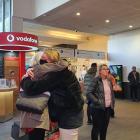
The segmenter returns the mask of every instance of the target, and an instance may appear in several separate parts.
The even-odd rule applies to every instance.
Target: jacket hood
[[[92,67],[86,72],[89,74],[96,75],[97,69],[98,68],[94,68]]]
[[[41,65],[42,64],[38,64],[34,66],[33,67],[34,71],[33,71],[35,76],[34,79],[35,80],[41,79],[41,76],[43,79],[43,75],[49,72],[54,72],[61,71],[67,68],[68,66],[68,62],[64,60],[61,60],[56,63],[45,63]]]

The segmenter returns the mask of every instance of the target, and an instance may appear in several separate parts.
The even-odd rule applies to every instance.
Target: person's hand
[[[23,75],[22,78],[23,79],[29,77],[29,75],[27,73]]]
[[[122,87],[121,89],[120,85],[116,84],[113,86],[113,90],[117,92],[118,90],[118,92],[122,91]]]
[[[33,68],[29,68],[26,73],[32,80],[34,77]]]

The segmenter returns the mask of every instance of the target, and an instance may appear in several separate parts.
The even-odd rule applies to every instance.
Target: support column
[[[21,81],[22,76],[24,75],[26,71],[25,70],[25,52],[19,52],[19,77]]]

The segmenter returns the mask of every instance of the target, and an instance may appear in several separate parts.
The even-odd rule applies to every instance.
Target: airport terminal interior
[[[105,64],[108,66],[110,72],[115,78],[116,83],[121,90],[115,92],[115,115],[110,121],[107,133],[107,140],[140,140],[140,120],[139,122],[140,114],[140,79],[138,78],[136,98],[132,94],[131,81],[128,75],[134,68],[139,75],[140,73],[140,38],[140,0],[109,0],[105,1],[99,0],[22,0],[0,0],[0,140],[14,140],[11,136],[11,128],[14,122],[19,120],[20,116],[20,112],[16,107],[16,102],[19,97],[20,91],[20,82],[27,69],[30,68],[33,58],[38,52],[42,52],[46,49],[54,49],[59,52],[61,59],[66,60],[68,64],[68,69],[74,73],[80,84],[83,88],[84,78],[92,63],[97,63],[97,70],[96,77],[99,73],[100,69],[99,70],[100,65]],[[79,135],[78,140],[91,140],[91,135],[92,125],[87,124],[87,110],[86,97],[82,88],[82,93],[85,100],[84,109],[84,123],[79,129]],[[52,140],[46,138],[44,140]]]

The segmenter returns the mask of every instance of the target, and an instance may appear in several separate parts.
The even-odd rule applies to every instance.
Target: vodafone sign
[[[37,49],[38,43],[38,37],[34,35],[25,33],[13,32],[0,32],[0,50],[11,51],[11,50],[14,51],[28,51],[37,50],[38,48]]]

